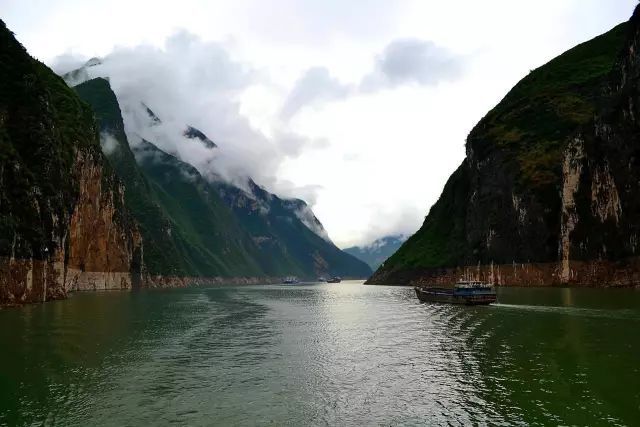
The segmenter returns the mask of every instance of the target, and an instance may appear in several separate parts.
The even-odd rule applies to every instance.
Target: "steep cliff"
[[[0,20],[0,304],[32,302],[65,297],[69,290],[92,288],[129,288],[137,284],[142,263],[142,245],[137,229],[123,205],[123,187],[103,160],[92,112],[63,81],[44,65],[30,57]]]
[[[636,257],[638,229],[640,225],[638,155],[637,88],[640,70],[637,55],[639,20],[637,10],[631,21],[571,50],[529,74],[473,129],[467,140],[467,157],[447,183],[439,200],[432,208],[421,229],[373,275],[369,283],[403,284],[428,282],[445,283],[469,276],[503,285],[575,285],[604,286],[640,284],[640,263]]]
[[[169,231],[172,224],[155,199],[151,186],[138,166],[135,158],[129,146],[125,132],[118,103],[107,81],[103,79],[96,79],[74,87],[79,96],[92,107],[100,130],[101,142],[106,158],[126,187],[125,198],[125,204],[139,224],[140,232],[145,242],[145,266],[152,275],[183,275],[187,274],[187,268],[181,260],[176,239]]]

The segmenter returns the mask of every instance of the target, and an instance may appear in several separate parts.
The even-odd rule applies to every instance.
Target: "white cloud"
[[[462,58],[453,54],[446,49],[438,46],[432,41],[416,39],[399,39],[388,44],[376,60],[376,68],[371,74],[365,77],[361,85],[363,90],[374,90],[384,87],[395,87],[403,84],[412,83],[423,85],[435,85],[444,81],[454,81],[461,76],[463,68]]]
[[[60,75],[64,74],[71,71],[79,68],[85,64],[89,59],[89,58],[81,54],[76,55],[70,52],[69,52],[56,56],[49,64],[53,71]]]
[[[377,55],[373,69],[361,78],[360,82],[356,84],[346,84],[341,82],[331,74],[327,68],[318,66],[307,69],[295,83],[283,104],[280,113],[282,119],[289,120],[302,109],[307,106],[316,106],[329,102],[339,101],[351,96],[392,88],[405,84],[436,85],[445,81],[454,81],[461,76],[464,66],[462,57],[456,55],[430,41],[415,39],[399,39],[393,41],[386,46],[381,54]]]
[[[307,105],[330,101],[338,100],[347,97],[353,89],[349,86],[341,83],[331,75],[328,69],[324,67],[312,67],[305,71],[303,75],[296,81],[293,88],[286,99],[281,110],[281,115],[284,119],[288,119],[295,115],[299,110]]]
[[[132,48],[119,48],[103,58],[101,64],[86,68],[90,77],[108,77],[121,105],[127,132],[133,145],[140,137],[153,142],[166,152],[177,155],[183,160],[192,164],[205,176],[214,178],[218,175],[237,183],[250,176],[260,183],[274,186],[277,180],[275,176],[279,163],[285,157],[295,157],[306,147],[322,147],[323,141],[304,137],[286,129],[276,129],[270,137],[253,128],[247,118],[240,114],[240,98],[242,93],[261,78],[249,65],[232,59],[225,47],[221,43],[205,42],[191,34],[181,31],[168,39],[163,48],[144,45]],[[203,131],[218,145],[220,149],[211,149],[198,142],[183,135],[187,123]],[[146,110],[147,105],[160,119],[161,123],[154,123]]]
[[[110,134],[103,131],[100,135],[100,143],[102,151],[106,155],[110,155],[114,153],[118,148],[119,144],[117,140]]]

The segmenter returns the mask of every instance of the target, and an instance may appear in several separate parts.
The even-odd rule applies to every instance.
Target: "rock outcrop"
[[[608,33],[569,51],[527,76],[473,129],[467,141],[467,157],[448,182],[441,197],[431,210],[420,230],[376,272],[369,284],[451,283],[463,277],[492,281],[501,285],[631,286],[640,284],[640,262],[637,245],[640,222],[640,128],[638,107],[640,76],[640,8],[628,23],[620,25]]]

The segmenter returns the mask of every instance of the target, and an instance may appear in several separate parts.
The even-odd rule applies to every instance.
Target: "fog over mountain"
[[[349,86],[332,79],[325,68],[313,68],[304,72],[284,101],[281,110],[282,121],[272,133],[257,130],[241,112],[241,95],[255,84],[270,84],[267,76],[246,63],[235,60],[223,44],[205,41],[183,30],[170,37],[162,48],[145,45],[129,48],[120,48],[101,58],[72,57],[67,54],[56,58],[52,67],[73,86],[96,77],[107,77],[119,100],[130,144],[134,146],[144,140],[154,141],[163,151],[177,155],[182,160],[195,166],[201,174],[211,180],[224,180],[249,191],[249,178],[285,197],[295,197],[303,199],[313,206],[322,188],[319,184],[299,186],[277,176],[281,164],[302,154],[326,148],[328,141],[307,137],[289,130],[288,121],[305,108],[315,108],[323,102],[329,102],[338,97],[350,97],[382,90],[410,81],[428,85],[436,84],[439,79],[455,79],[455,73],[447,73],[447,68],[456,67],[457,60],[430,43],[413,40],[402,40],[391,43],[376,60],[374,69],[365,75],[358,85]],[[414,226],[413,211],[408,209],[398,215],[388,215],[395,220],[371,228],[367,240],[378,235],[396,232]],[[202,129],[216,141],[205,145],[184,130],[192,126]],[[108,151],[112,148],[108,137],[103,139],[103,148]],[[438,66],[429,68],[428,62],[442,62]],[[324,231],[318,233],[327,237]]]
[[[570,0],[529,3],[489,0],[485,2],[357,1],[350,2],[277,0],[269,3],[253,0],[233,2],[192,0],[162,5],[146,0],[127,2],[122,0],[85,2],[70,1],[28,3],[10,0],[3,5],[3,17],[29,51],[62,74],[96,56],[103,62],[90,67],[89,74],[108,76],[124,110],[129,134],[155,132],[164,136],[155,140],[165,151],[178,153],[206,176],[213,166],[221,177],[241,184],[247,175],[277,195],[306,199],[338,246],[366,245],[386,235],[411,234],[422,224],[425,212],[437,199],[447,178],[464,157],[464,141],[469,131],[525,73],[580,42],[601,33],[626,19],[635,1]],[[139,129],[135,117],[140,114],[140,99],[163,119],[161,128]],[[184,123],[196,127],[210,137],[221,150],[212,150],[184,137]]]

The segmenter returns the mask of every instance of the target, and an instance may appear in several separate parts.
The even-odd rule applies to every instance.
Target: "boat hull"
[[[423,302],[468,305],[488,305],[497,301],[496,293],[468,294],[456,294],[452,289],[432,288],[422,288],[416,287],[415,290],[418,299]]]

